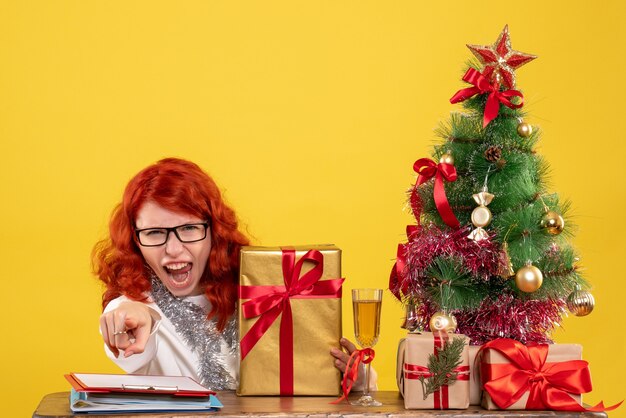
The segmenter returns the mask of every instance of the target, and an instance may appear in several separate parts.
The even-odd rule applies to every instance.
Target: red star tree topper
[[[499,75],[503,83],[507,88],[511,89],[515,87],[515,75],[514,70],[536,58],[537,56],[517,51],[512,49],[510,37],[508,30],[508,25],[506,25],[496,41],[493,45],[482,46],[478,45],[466,45],[484,66],[485,64],[483,75],[490,80],[492,80]]]

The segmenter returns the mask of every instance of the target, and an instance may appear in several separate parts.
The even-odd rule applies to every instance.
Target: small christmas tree
[[[568,241],[571,236],[571,221],[565,218],[569,204],[560,200],[557,194],[548,192],[545,181],[548,165],[533,149],[540,137],[538,130],[524,121],[522,93],[515,89],[515,70],[537,57],[512,50],[508,30],[506,26],[494,44],[487,46],[467,45],[481,64],[472,63],[463,78],[470,86],[458,91],[449,101],[463,104],[465,112],[451,114],[449,120],[438,128],[438,135],[444,141],[434,147],[434,161],[427,158],[416,160],[414,168],[418,175],[416,185],[409,190],[409,202],[418,224],[407,226],[408,242],[398,246],[398,258],[391,275],[390,290],[408,307],[407,328],[428,330],[445,329],[462,333],[470,337],[473,344],[482,344],[500,336],[524,342],[550,343],[550,333],[560,322],[567,306],[575,315],[586,315],[593,307],[593,299],[577,266],[578,256]]]

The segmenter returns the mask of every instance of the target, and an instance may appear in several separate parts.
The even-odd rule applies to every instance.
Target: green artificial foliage
[[[443,348],[437,347],[437,354],[430,354],[427,366],[429,371],[432,375],[430,377],[418,376],[423,388],[423,399],[426,400],[429,395],[434,393],[440,389],[443,385],[452,385],[457,379],[457,372],[453,371],[462,363],[462,353],[466,343],[465,338],[453,338],[444,342]]]
[[[486,184],[489,192],[496,196],[488,206],[494,217],[487,230],[495,232],[496,239],[502,243],[509,242],[509,254],[515,270],[529,262],[547,269],[544,275],[544,285],[532,298],[557,297],[566,297],[574,288],[576,284],[587,286],[565,249],[551,253],[550,259],[546,260],[546,253],[555,243],[564,244],[566,239],[571,237],[573,228],[567,213],[570,206],[569,202],[561,204],[557,194],[548,194],[546,182],[550,165],[533,149],[540,137],[540,131],[536,128],[528,138],[521,138],[517,132],[517,126],[524,115],[521,111],[501,106],[499,116],[486,127],[482,128],[482,117],[486,99],[485,95],[478,95],[464,102],[466,113],[452,112],[448,122],[442,123],[436,133],[444,142],[434,146],[433,155],[437,160],[445,153],[452,154],[458,178],[456,182],[445,182],[446,196],[457,218],[462,225],[471,223],[470,216],[476,205],[472,197]],[[469,279],[458,283],[456,295],[451,299],[451,309],[471,308],[477,306],[476,296],[464,289],[478,289],[481,297],[489,293],[489,289],[481,288],[480,283],[465,285],[473,282]],[[433,200],[433,183],[429,182],[418,190],[423,206],[422,216],[424,220],[445,227]],[[568,226],[561,235],[555,236],[546,232],[540,223],[547,207],[562,215]],[[496,161],[488,161],[485,152],[496,147],[502,156]],[[555,265],[568,266],[557,275],[553,273]],[[432,298],[440,303],[440,295],[435,291],[430,291]],[[494,290],[500,290],[500,284],[494,283]],[[436,269],[441,266],[436,262],[432,268]]]
[[[438,257],[432,263],[426,271],[426,275],[431,278],[431,282],[427,289],[432,302],[439,307],[439,310],[449,311],[469,307],[476,308],[488,294],[488,288],[480,283],[474,283],[470,274],[464,270],[462,262],[459,258],[453,257]]]

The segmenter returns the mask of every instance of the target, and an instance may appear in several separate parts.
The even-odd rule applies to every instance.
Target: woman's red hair
[[[212,178],[194,163],[182,159],[166,158],[148,167],[132,178],[125,189],[122,202],[116,206],[112,214],[109,227],[110,237],[97,243],[92,252],[94,272],[107,287],[103,295],[103,307],[121,294],[138,301],[144,301],[151,288],[149,271],[134,236],[135,219],[142,205],[149,200],[169,210],[192,215],[210,221],[211,241],[212,245],[207,266],[201,280],[205,287],[205,293],[212,307],[208,317],[217,317],[217,328],[222,331],[228,319],[234,312],[236,304],[240,246],[248,244],[248,239],[239,231],[235,212],[223,202],[220,191]]]

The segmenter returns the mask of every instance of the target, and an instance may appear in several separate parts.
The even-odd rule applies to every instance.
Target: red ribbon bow
[[[323,298],[341,298],[341,287],[345,279],[341,278],[320,281],[323,271],[323,254],[316,250],[310,250],[296,262],[295,250],[283,248],[282,253],[282,265],[284,286],[239,286],[239,299],[251,299],[242,304],[243,316],[248,319],[255,317],[259,318],[240,341],[241,359],[242,361],[282,312],[279,337],[280,341],[279,347],[280,367],[280,395],[293,395],[294,374],[293,363],[293,321],[290,300],[296,298],[300,299]],[[313,262],[314,267],[300,277],[302,268],[305,261]]]
[[[511,362],[504,364],[489,364],[482,361],[481,368],[481,374],[484,384],[484,388],[498,407],[506,409],[520,399],[524,393],[529,392],[529,397],[525,408],[529,410],[543,410],[547,409],[569,411],[608,411],[617,408],[621,403],[606,408],[602,402],[592,408],[586,409],[575,401],[569,394],[581,394],[591,391],[592,387],[590,375],[587,362],[582,360],[573,360],[554,363],[546,363],[549,345],[545,344],[530,346],[526,346],[514,340],[501,338],[491,341],[484,345],[480,351],[492,349],[497,351]]]
[[[330,403],[335,404],[347,399],[348,396],[358,376],[358,368],[361,363],[366,364],[370,363],[375,358],[375,351],[371,348],[366,348],[353,351],[348,361],[342,381],[342,387],[343,395],[338,399]],[[365,386],[369,384],[369,382],[365,382]]]
[[[410,281],[407,276],[406,268],[407,262],[406,256],[407,248],[407,244],[399,243],[397,249],[397,254],[396,261],[390,273],[389,288],[392,293],[398,300],[402,301],[402,294],[408,294]],[[419,227],[414,225],[407,225],[406,230],[407,237],[410,241],[413,235],[418,231]]]
[[[477,94],[489,94],[485,107],[483,118],[483,128],[487,126],[492,120],[496,118],[499,112],[500,103],[512,109],[516,109],[523,106],[523,96],[521,92],[517,90],[510,90],[500,91],[500,86],[498,82],[490,83],[486,77],[474,68],[469,68],[463,78],[463,80],[475,86],[458,90],[450,100],[452,104],[464,101]],[[509,98],[518,97],[522,100],[519,104],[513,104]]]
[[[407,236],[410,240],[412,235],[419,229],[421,208],[421,203],[417,191],[418,186],[435,177],[435,182],[433,191],[435,204],[442,219],[447,225],[453,228],[458,228],[460,224],[453,212],[447,199],[443,181],[454,182],[457,177],[456,169],[452,164],[444,163],[437,164],[433,160],[426,158],[422,158],[415,162],[413,168],[418,174],[417,180],[410,197],[411,206],[419,226],[407,226]],[[406,265],[406,244],[398,244],[396,263],[393,266],[390,276],[389,283],[389,287],[393,294],[400,300],[401,298],[401,293],[407,294],[409,282],[406,277],[405,267]]]
[[[443,180],[450,182],[454,182],[457,178],[457,174],[454,165],[446,163],[436,163],[432,160],[427,158],[421,158],[414,163],[413,169],[419,174],[411,198],[411,203],[416,217],[419,224],[419,219],[420,205],[417,204],[417,193],[416,188],[435,176],[434,193],[434,200],[438,211],[443,221],[449,226],[456,229],[461,225],[455,216],[450,206],[446,196]]]

